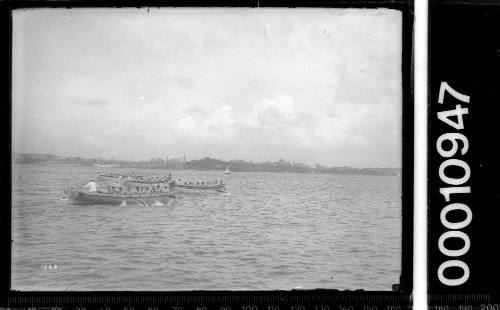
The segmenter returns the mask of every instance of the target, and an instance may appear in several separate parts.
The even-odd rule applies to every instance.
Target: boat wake
[[[158,200],[155,201],[151,203],[141,201],[139,205],[145,207],[158,207],[169,206],[171,205],[171,201],[167,202],[166,204]]]
[[[159,206],[164,206],[166,205],[161,202],[157,200],[158,201],[156,201],[150,205],[148,206],[161,207]]]

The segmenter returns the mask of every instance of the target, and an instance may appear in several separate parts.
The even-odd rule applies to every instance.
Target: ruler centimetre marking
[[[402,310],[411,309],[412,298],[408,295],[396,294],[363,294],[363,292],[356,294],[352,292],[348,295],[335,293],[331,294],[307,294],[307,292],[300,292],[295,296],[292,291],[291,295],[274,294],[259,294],[255,295],[249,294],[222,295],[210,293],[206,295],[169,295],[125,296],[121,295],[105,296],[18,296],[8,297],[4,305],[0,304],[0,310],[12,309],[49,310],[77,309],[82,310],[96,309],[101,310],[185,310]],[[489,295],[474,296],[474,300],[480,299],[489,302]],[[430,303],[440,300],[451,299],[447,297],[433,297],[429,299]],[[471,300],[471,296],[465,296],[466,299]],[[457,298],[452,296],[453,303]]]

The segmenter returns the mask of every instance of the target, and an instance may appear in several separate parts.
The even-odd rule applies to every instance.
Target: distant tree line
[[[264,162],[256,163],[239,159],[235,160],[225,161],[207,157],[200,159],[186,161],[181,159],[171,159],[153,158],[147,161],[145,160],[134,161],[97,158],[88,159],[79,157],[72,157],[47,154],[28,154],[24,153],[15,155],[14,162],[21,164],[66,164],[82,166],[98,166],[113,165],[125,168],[169,169],[174,170],[181,170],[185,169],[207,171],[216,170],[220,171],[224,170],[228,167],[232,172],[258,172],[297,173],[343,174],[382,175],[400,175],[402,169],[398,168],[365,168],[337,167],[327,167],[317,164],[313,167],[304,164],[286,161],[283,158],[275,162]]]

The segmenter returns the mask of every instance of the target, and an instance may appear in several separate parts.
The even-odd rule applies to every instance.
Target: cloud
[[[184,134],[189,133],[195,129],[195,123],[193,117],[189,116],[182,118],[175,122],[172,129],[179,134]]]
[[[256,104],[253,110],[246,116],[242,119],[242,123],[250,127],[250,130],[260,129],[268,139],[272,139],[278,143],[287,143],[304,147],[309,147],[318,148],[326,143],[331,143],[337,140],[338,141],[340,137],[345,139],[345,133],[347,130],[343,124],[342,120],[322,114],[321,111],[315,113],[311,112],[303,113],[299,107],[306,104],[296,104],[292,97],[284,95],[279,95],[271,99],[267,98]]]
[[[332,162],[343,158],[342,163],[347,162],[351,164],[365,159],[367,154],[380,147],[397,154],[399,148],[391,148],[391,144],[398,143],[399,137],[397,119],[398,113],[380,111],[375,104],[369,108],[360,108],[360,105],[344,103],[337,108],[338,114],[333,116],[325,114],[322,110],[304,109],[307,104],[303,102],[297,102],[289,95],[280,94],[269,98],[264,98],[254,103],[247,113],[234,114],[230,105],[222,105],[211,110],[204,108],[201,114],[195,105],[182,111],[185,115],[171,124],[168,130],[174,134],[176,141],[182,141],[182,145],[187,149],[195,149],[201,145],[208,146],[216,156],[229,156],[225,159],[238,158],[249,158],[267,160],[273,160],[289,156],[310,164],[324,161],[327,156]]]
[[[185,110],[183,111],[188,113],[188,115],[174,122],[171,127],[172,132],[179,137],[185,137],[186,139],[207,140],[207,139],[228,141],[235,137],[234,124],[235,126],[237,121],[233,118],[230,106],[226,105],[217,108],[210,113],[206,114],[201,113],[194,108]]]
[[[246,123],[252,126],[262,126],[268,128],[283,128],[289,126],[297,116],[292,98],[282,95],[281,95],[273,99],[264,99],[255,106],[253,110],[246,118]]]
[[[170,154],[185,154],[191,158],[203,157],[205,147],[209,155],[225,159],[238,158],[258,160],[297,159],[329,165],[341,163],[365,165],[375,162],[388,165],[400,162],[401,68],[401,12],[395,10],[305,9],[186,9],[139,10],[135,9],[39,10],[16,12],[13,23],[13,136],[24,141],[14,143],[16,149],[46,152],[45,145],[56,145],[54,152],[77,155],[100,156],[107,153],[134,159],[141,159]],[[100,144],[99,137],[108,141]]]
[[[232,114],[230,105],[225,105],[215,109],[215,110],[205,122],[204,125],[208,128],[221,128],[228,127],[235,123],[235,119],[234,121]]]
[[[208,112],[200,105],[191,105],[184,109],[183,108],[183,112],[194,115],[204,116]]]
[[[178,137],[184,137],[186,142],[192,138],[205,143],[232,142],[235,149],[240,148],[242,143],[249,143],[260,147],[263,144],[287,144],[291,146],[313,146],[331,141],[332,137],[331,133],[332,129],[331,123],[323,121],[316,116],[298,111],[293,98],[285,95],[279,95],[272,98],[265,98],[255,104],[249,113],[238,116],[233,115],[231,107],[227,105],[220,106],[209,113],[202,115],[197,111],[192,111],[186,116],[173,123],[171,129]]]

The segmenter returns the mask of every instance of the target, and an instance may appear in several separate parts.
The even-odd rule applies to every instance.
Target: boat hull
[[[189,186],[179,185],[175,185],[171,187],[171,192],[176,194],[195,195],[212,195],[224,193],[227,193],[227,190],[223,187],[201,187]]]
[[[171,181],[172,180],[161,181],[157,182],[151,181],[152,182],[143,181],[127,180],[123,180],[123,182],[122,183],[126,185],[124,186],[137,187],[141,187],[148,186],[153,187],[157,186],[168,187],[168,186]]]
[[[176,198],[170,193],[159,193],[144,195],[114,195],[106,193],[98,193],[100,192],[93,193],[85,192],[77,190],[71,190],[68,192],[70,201],[74,204],[91,204],[98,205],[96,204],[107,205],[118,205],[122,204],[133,205],[150,205],[154,203],[159,202],[164,203],[170,200]]]
[[[106,181],[119,182],[120,180],[120,178],[119,177],[109,176],[102,175],[98,175],[97,177],[99,180]]]

